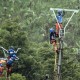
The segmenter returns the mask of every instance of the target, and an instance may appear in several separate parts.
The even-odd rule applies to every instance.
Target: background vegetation
[[[54,53],[52,45],[49,42],[49,28],[54,27],[55,21],[55,19],[50,11],[50,9],[51,7],[56,8],[60,8],[75,9],[79,9],[80,11],[80,0],[0,0],[0,45],[6,48],[7,49],[9,49],[9,46],[13,45],[15,48],[16,51],[16,48],[20,47],[22,48],[17,55],[20,59],[14,63],[13,68],[13,73],[11,77],[12,80],[43,80],[45,79],[45,75],[48,74],[49,76],[49,80],[53,80],[54,76]],[[63,80],[80,80],[80,12],[74,16],[67,28],[64,40],[64,51],[62,63],[62,76]],[[71,13],[65,12],[64,20],[63,21],[63,25],[65,25],[71,15]],[[3,80],[5,80],[5,77],[4,77],[0,79]]]

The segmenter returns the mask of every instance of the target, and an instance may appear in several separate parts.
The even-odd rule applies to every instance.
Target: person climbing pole
[[[65,15],[65,12],[61,10],[58,10],[56,18],[57,18],[57,21],[55,25],[56,31],[56,37],[59,37],[59,30],[63,28],[62,24],[63,20],[63,16]]]
[[[12,57],[14,56],[12,55],[16,55],[16,51],[15,51],[13,46],[11,46],[7,53],[9,54],[8,59]]]
[[[22,48],[19,48],[15,51],[13,46],[12,45],[8,51],[9,55],[9,58],[14,57],[12,56],[17,54],[16,53]]]
[[[7,80],[9,80],[9,76],[11,75],[12,71],[12,64],[13,64],[15,60],[19,60],[19,59],[16,55],[16,53],[22,48],[19,48],[15,51],[13,46],[11,46],[9,50],[6,49],[0,46],[0,48],[1,48],[8,54],[8,58],[6,60],[6,65],[7,77],[6,76]]]
[[[50,44],[54,43],[55,42],[56,44],[56,33],[54,29],[52,28],[50,28]]]
[[[62,10],[58,10],[57,14],[56,18],[57,16],[58,23],[62,23],[63,19],[63,11]]]
[[[11,76],[12,70],[12,64],[13,64],[15,60],[19,60],[19,59],[15,54],[7,60],[6,64],[7,74],[7,78],[10,74]]]
[[[54,29],[52,28],[50,28],[50,44],[53,44],[55,52],[58,53],[57,43],[56,38],[56,33]]]

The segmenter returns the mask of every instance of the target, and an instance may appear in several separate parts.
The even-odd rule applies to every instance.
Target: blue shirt
[[[12,55],[14,56],[10,58],[7,62],[8,65],[12,65],[15,60],[17,56],[16,55]]]
[[[57,16],[58,23],[62,23],[62,15],[57,15],[56,18]]]
[[[54,31],[55,32],[51,32],[50,35],[50,40],[54,40],[56,37],[56,32]]]

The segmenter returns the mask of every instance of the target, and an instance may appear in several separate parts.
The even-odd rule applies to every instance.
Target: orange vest
[[[58,23],[55,24],[56,30],[56,34],[59,34],[59,30],[62,28],[62,24],[60,22],[58,26]],[[60,28],[59,26],[60,24]]]

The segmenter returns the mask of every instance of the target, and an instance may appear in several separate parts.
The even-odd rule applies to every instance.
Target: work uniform
[[[62,23],[57,23],[57,21],[55,25],[56,29],[56,37],[59,37],[59,30],[63,28],[62,25]]]
[[[13,50],[12,48],[8,50],[9,56],[8,58],[14,57],[12,56],[17,54],[15,52],[14,50],[14,48]]]
[[[58,22],[57,21],[55,25],[56,31],[56,37],[59,37],[59,30],[63,28],[62,23],[63,19],[63,15],[62,11],[58,11],[58,13],[56,17]]]
[[[53,44],[51,43],[56,42],[56,32],[54,31],[55,32],[51,32],[50,35],[50,43]]]
[[[12,71],[11,66],[12,68],[12,65],[14,62],[18,57],[14,54],[12,58],[11,56],[7,61],[6,63],[7,71],[7,77],[10,73],[11,76]]]

